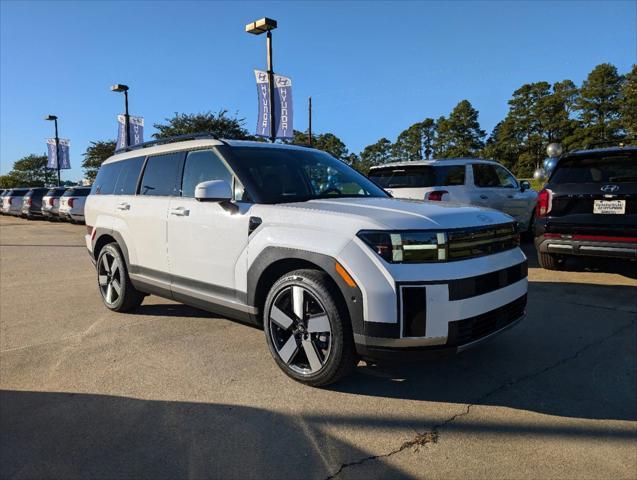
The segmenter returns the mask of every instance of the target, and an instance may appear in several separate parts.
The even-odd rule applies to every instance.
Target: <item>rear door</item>
[[[552,193],[551,209],[548,216],[547,230],[559,232],[561,228],[577,233],[590,233],[614,235],[637,234],[637,150],[632,149],[627,151],[604,152],[576,155],[564,158],[559,161],[546,186]]]
[[[239,203],[232,206],[223,205],[218,202],[199,201],[194,198],[196,184],[211,180],[223,180],[233,186],[233,175],[221,158],[212,149],[189,152],[185,160],[180,194],[170,198],[167,221],[168,227],[167,243],[172,283],[173,296],[178,299],[180,294],[193,295],[211,302],[232,303],[242,299],[237,298],[236,292],[237,284],[235,276],[238,261],[247,262],[247,257],[244,253],[248,243],[249,216],[246,212],[251,204]],[[238,271],[245,272],[245,266]]]
[[[486,207],[503,210],[505,203],[505,196],[502,190],[499,177],[494,165],[486,163],[475,163],[471,164],[475,189],[471,193],[471,204]]]
[[[128,244],[132,272],[169,285],[169,266],[167,246],[167,216],[171,197],[179,194],[178,174],[185,155],[184,151],[147,157],[138,188],[138,195],[133,197],[127,194],[131,189],[119,190],[116,208],[119,212],[115,228],[122,227],[130,239]],[[118,182],[118,186],[126,184],[131,185],[135,178],[134,171],[130,181]]]
[[[530,220],[535,203],[536,195],[534,191],[530,190],[521,191],[519,184],[514,176],[506,169],[499,165],[493,165],[500,181],[500,193],[502,204],[502,211],[512,216],[521,224],[526,226]]]

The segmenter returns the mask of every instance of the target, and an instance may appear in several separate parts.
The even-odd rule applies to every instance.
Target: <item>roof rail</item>
[[[618,147],[632,146],[631,143],[637,140],[637,136],[627,136],[625,137],[609,140],[593,142],[588,143],[582,148],[573,151],[580,151],[598,148],[603,146]]]
[[[192,140],[204,138],[208,138],[218,140],[224,143],[226,142],[212,133],[208,132],[197,132],[199,133],[188,134],[170,137],[163,138],[151,141],[145,142],[115,150],[115,153],[121,153],[154,146],[189,140]]]

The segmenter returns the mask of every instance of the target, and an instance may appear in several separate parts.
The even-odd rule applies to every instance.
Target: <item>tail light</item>
[[[30,207],[32,203],[32,199],[30,198],[31,197],[27,198],[25,202],[26,206],[29,206]]]
[[[8,200],[8,204],[9,206],[12,205],[12,197],[9,197]]]
[[[75,199],[73,198],[69,198],[67,201],[67,206],[71,208],[73,208],[74,201]]]
[[[48,202],[49,206],[53,206],[54,204],[54,198],[52,197],[51,196],[48,200]]]
[[[433,201],[442,201],[442,199],[443,195],[448,194],[448,191],[442,190],[435,190],[437,191],[433,191],[426,193],[425,198],[426,200]]]
[[[552,191],[549,189],[544,189],[539,192],[537,199],[536,217],[543,217],[547,215],[551,211],[552,205]]]

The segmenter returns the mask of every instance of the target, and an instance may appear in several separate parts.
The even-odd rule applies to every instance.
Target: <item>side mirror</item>
[[[195,199],[199,201],[208,201],[219,202],[230,201],[232,198],[232,190],[230,184],[224,180],[212,180],[199,183],[195,189]]]
[[[521,192],[523,192],[531,189],[531,185],[529,181],[527,180],[523,180],[521,181],[520,182],[520,188]]]

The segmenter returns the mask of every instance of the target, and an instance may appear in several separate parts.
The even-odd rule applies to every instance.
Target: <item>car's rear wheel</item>
[[[541,267],[548,270],[558,270],[562,268],[564,260],[563,258],[555,254],[545,253],[538,251],[538,261]]]
[[[98,287],[102,296],[105,306],[113,311],[122,312],[126,312],[138,307],[142,302],[144,298],[144,294],[136,290],[133,286],[129,278],[125,262],[118,246],[114,242],[104,246],[99,254],[97,262],[97,273]]]
[[[288,376],[302,383],[313,386],[323,386],[335,382],[351,371],[356,363],[356,357],[350,323],[336,287],[324,272],[313,270],[298,270],[285,275],[272,286],[265,302],[264,315],[264,328],[267,342],[276,363]]]

